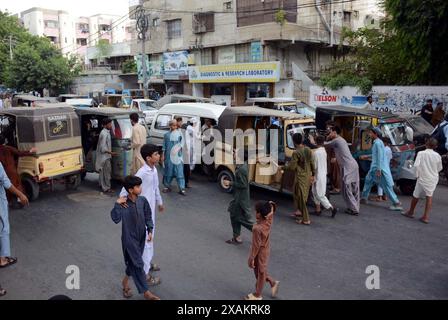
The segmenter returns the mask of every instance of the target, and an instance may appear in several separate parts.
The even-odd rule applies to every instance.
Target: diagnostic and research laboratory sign
[[[190,83],[258,83],[264,83],[268,82],[270,83],[279,82],[280,78],[280,62],[261,62],[259,63],[245,63],[233,64],[215,65],[195,66],[189,67],[189,75]]]

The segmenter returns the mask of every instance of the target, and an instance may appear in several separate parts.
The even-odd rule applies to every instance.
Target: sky
[[[104,14],[112,14],[122,16],[128,12],[129,4],[129,0],[50,0],[0,0],[0,10],[3,11],[6,9],[13,14],[22,12],[33,7],[40,7],[48,9],[61,10],[67,11],[76,17],[79,16],[89,16],[101,13]]]

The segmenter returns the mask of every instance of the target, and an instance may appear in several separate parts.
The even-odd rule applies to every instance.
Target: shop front
[[[195,66],[190,66],[189,71],[189,80],[193,85],[193,94],[202,95],[208,98],[212,98],[215,102],[232,106],[240,106],[244,105],[247,99],[257,97],[273,97],[276,83],[280,81],[280,62],[259,62],[257,63],[243,63]]]

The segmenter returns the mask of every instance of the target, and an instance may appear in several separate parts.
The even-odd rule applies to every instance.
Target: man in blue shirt
[[[8,190],[19,198],[22,205],[28,205],[28,199],[22,192],[12,185],[4,169],[2,164],[0,162],[0,268],[4,268],[16,263],[18,259],[11,257],[10,246],[10,237],[9,222],[8,203],[6,194],[6,190]]]

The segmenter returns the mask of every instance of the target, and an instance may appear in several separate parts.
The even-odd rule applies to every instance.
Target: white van
[[[207,103],[174,103],[172,104],[168,104],[164,106],[157,112],[151,125],[149,142],[159,146],[163,145],[163,137],[169,130],[169,122],[178,117],[182,117],[184,125],[193,118],[199,119],[201,127],[205,123],[205,119],[212,119],[217,123],[222,113],[228,107],[224,106]]]

